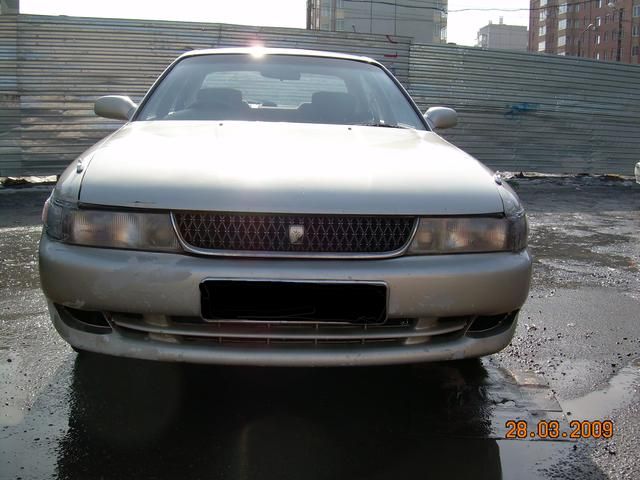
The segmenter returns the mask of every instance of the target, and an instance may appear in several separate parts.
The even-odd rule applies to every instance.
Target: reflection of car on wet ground
[[[421,478],[427,464],[430,479],[469,478],[502,479],[501,463],[523,461],[522,456],[509,452],[501,462],[500,444],[492,430],[491,397],[484,395],[487,372],[479,361],[455,362],[406,367],[365,369],[268,369],[268,376],[263,369],[186,366],[96,356],[80,357],[75,360],[69,400],[69,425],[55,450],[58,477],[66,479],[96,478],[96,472],[109,472],[107,478],[152,478],[189,479],[210,478],[213,471],[216,479],[256,478],[265,479],[300,478],[310,479],[347,478],[368,479]],[[211,454],[194,454],[194,443]],[[461,449],[465,450],[465,462],[458,461]],[[122,402],[122,393],[127,391],[128,401]],[[282,458],[282,451],[288,452],[286,462]],[[108,451],[109,455],[92,453]]]
[[[84,153],[63,175],[44,209],[45,232],[40,243],[41,280],[54,324],[62,336],[77,349],[138,358],[209,363],[289,365],[339,365],[396,363],[474,357],[496,352],[508,344],[514,332],[518,312],[528,294],[531,269],[525,214],[515,193],[484,166],[431,131],[456,125],[455,111],[432,107],[424,117],[392,75],[379,63],[363,57],[293,50],[232,49],[188,52],[171,65],[138,107],[128,97],[104,97],[95,102],[97,114],[129,121],[125,126]]]

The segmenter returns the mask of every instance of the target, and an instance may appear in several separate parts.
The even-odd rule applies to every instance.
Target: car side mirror
[[[105,118],[128,121],[138,107],[128,96],[102,96],[95,102],[94,109],[95,114]]]
[[[457,124],[457,112],[453,109],[446,107],[430,107],[424,115],[424,116],[431,128],[436,129],[445,129],[455,127]]]

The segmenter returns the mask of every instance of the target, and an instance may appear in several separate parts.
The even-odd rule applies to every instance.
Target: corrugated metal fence
[[[444,132],[447,138],[495,168],[506,170],[533,170],[549,172],[632,173],[640,147],[640,67],[558,57],[491,51],[445,46],[411,45],[409,39],[363,34],[326,32],[216,24],[19,15],[0,17],[0,175],[59,173],[81,151],[120,125],[94,116],[93,101],[103,94],[126,94],[138,101],[164,67],[180,53],[196,48],[246,45],[258,42],[267,46],[318,49],[369,55],[387,64],[405,84],[424,110],[431,105],[450,105],[461,112],[460,127]]]
[[[183,52],[194,49],[259,44],[270,47],[287,47],[363,54],[385,62],[404,82],[408,77],[410,39],[401,37],[391,39],[378,35],[320,32],[296,29],[268,28],[220,24],[21,15],[0,17],[0,175],[58,173],[86,148],[118,127],[121,123],[100,119],[93,114],[93,103],[98,96],[109,94],[124,94],[138,102],[155,79],[173,59]]]
[[[412,95],[422,107],[441,104],[455,108],[460,115],[459,127],[442,132],[446,138],[496,169],[570,173],[616,173],[632,175],[635,163],[640,161],[640,66],[619,64],[566,57],[444,46],[412,45],[409,82]]]

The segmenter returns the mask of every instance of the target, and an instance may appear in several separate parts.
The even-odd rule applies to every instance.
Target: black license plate
[[[206,320],[243,320],[273,322],[328,322],[362,324],[378,324],[386,322],[387,310],[387,286],[383,283],[260,281],[228,280],[205,280],[200,284],[202,317]]]

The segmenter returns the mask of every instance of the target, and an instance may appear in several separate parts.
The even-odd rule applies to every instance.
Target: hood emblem
[[[305,230],[303,225],[289,225],[289,238],[290,244],[294,245],[298,245],[302,244]]]

